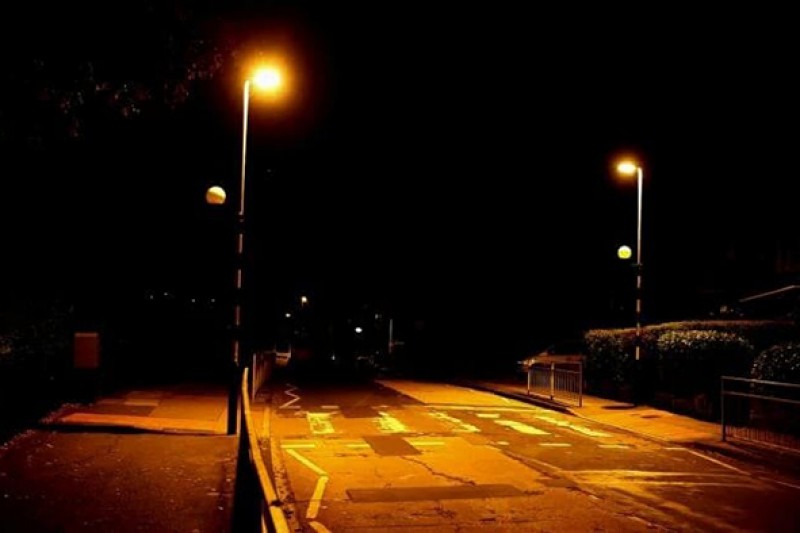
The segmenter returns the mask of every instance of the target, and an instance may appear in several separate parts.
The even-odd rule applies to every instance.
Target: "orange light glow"
[[[277,67],[271,66],[267,66],[257,69],[252,78],[253,83],[258,89],[274,93],[279,91],[282,87],[283,83],[283,79],[281,71]]]
[[[617,166],[617,171],[624,175],[634,175],[637,171],[637,165],[631,161],[621,161]]]

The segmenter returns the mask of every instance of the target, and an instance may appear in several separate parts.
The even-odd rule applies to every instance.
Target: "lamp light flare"
[[[255,72],[252,78],[253,84],[259,89],[272,92],[277,91],[282,85],[282,76],[280,70],[274,67],[262,67]]]
[[[617,166],[617,170],[622,174],[627,175],[631,175],[635,174],[638,168],[636,164],[630,161],[621,161]]]

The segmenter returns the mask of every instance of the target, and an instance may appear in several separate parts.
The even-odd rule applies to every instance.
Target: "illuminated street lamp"
[[[237,219],[237,258],[236,291],[234,310],[234,333],[231,378],[228,401],[227,434],[232,435],[237,433],[238,390],[240,370],[241,310],[244,257],[243,255],[245,208],[246,163],[249,105],[251,85],[272,95],[278,94],[283,87],[281,71],[275,67],[264,67],[256,70],[251,78],[246,79],[243,85],[243,120],[239,207]],[[207,191],[206,198],[209,204],[223,204],[226,198],[225,190],[218,186],[213,186]]]
[[[642,290],[642,195],[643,173],[642,167],[635,163],[629,160],[621,161],[617,166],[617,170],[621,175],[630,176],[636,175],[637,181],[637,229],[636,252],[636,306],[635,310],[636,316],[636,331],[635,354],[635,361],[638,363],[640,359],[641,339]]]

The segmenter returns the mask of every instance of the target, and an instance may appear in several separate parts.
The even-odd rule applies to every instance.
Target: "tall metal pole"
[[[638,191],[637,212],[637,246],[636,269],[637,273],[636,286],[636,333],[635,360],[637,364],[640,359],[641,333],[642,295],[642,202],[643,172],[641,166],[637,166],[637,187]]]
[[[244,258],[243,249],[244,235],[245,207],[246,160],[250,80],[244,82],[243,93],[243,113],[242,150],[240,184],[240,202],[237,220],[236,288],[234,299],[234,327],[233,350],[231,365],[231,376],[228,401],[227,434],[232,435],[237,434],[237,419],[240,366],[241,324],[241,309],[243,296],[242,291]]]

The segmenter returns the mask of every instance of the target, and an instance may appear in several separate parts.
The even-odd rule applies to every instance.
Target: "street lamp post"
[[[237,232],[235,293],[234,302],[234,327],[233,348],[228,398],[227,434],[232,435],[237,433],[238,392],[240,371],[242,287],[243,283],[245,207],[247,139],[248,129],[249,105],[251,85],[255,84],[258,88],[273,92],[277,91],[281,85],[281,76],[279,71],[273,67],[259,69],[252,78],[245,80],[243,87],[242,155],[241,162],[239,207],[237,215]],[[212,187],[207,194],[208,202],[213,203],[222,203],[225,199],[224,191],[218,187]]]
[[[618,164],[617,169],[621,174],[631,176],[635,174],[637,181],[637,225],[636,248],[636,292],[635,315],[636,327],[635,336],[635,367],[637,375],[635,387],[640,387],[641,374],[640,368],[642,306],[642,200],[643,178],[643,170],[641,166],[631,161],[624,161]],[[637,392],[636,399],[638,400],[640,395]]]

